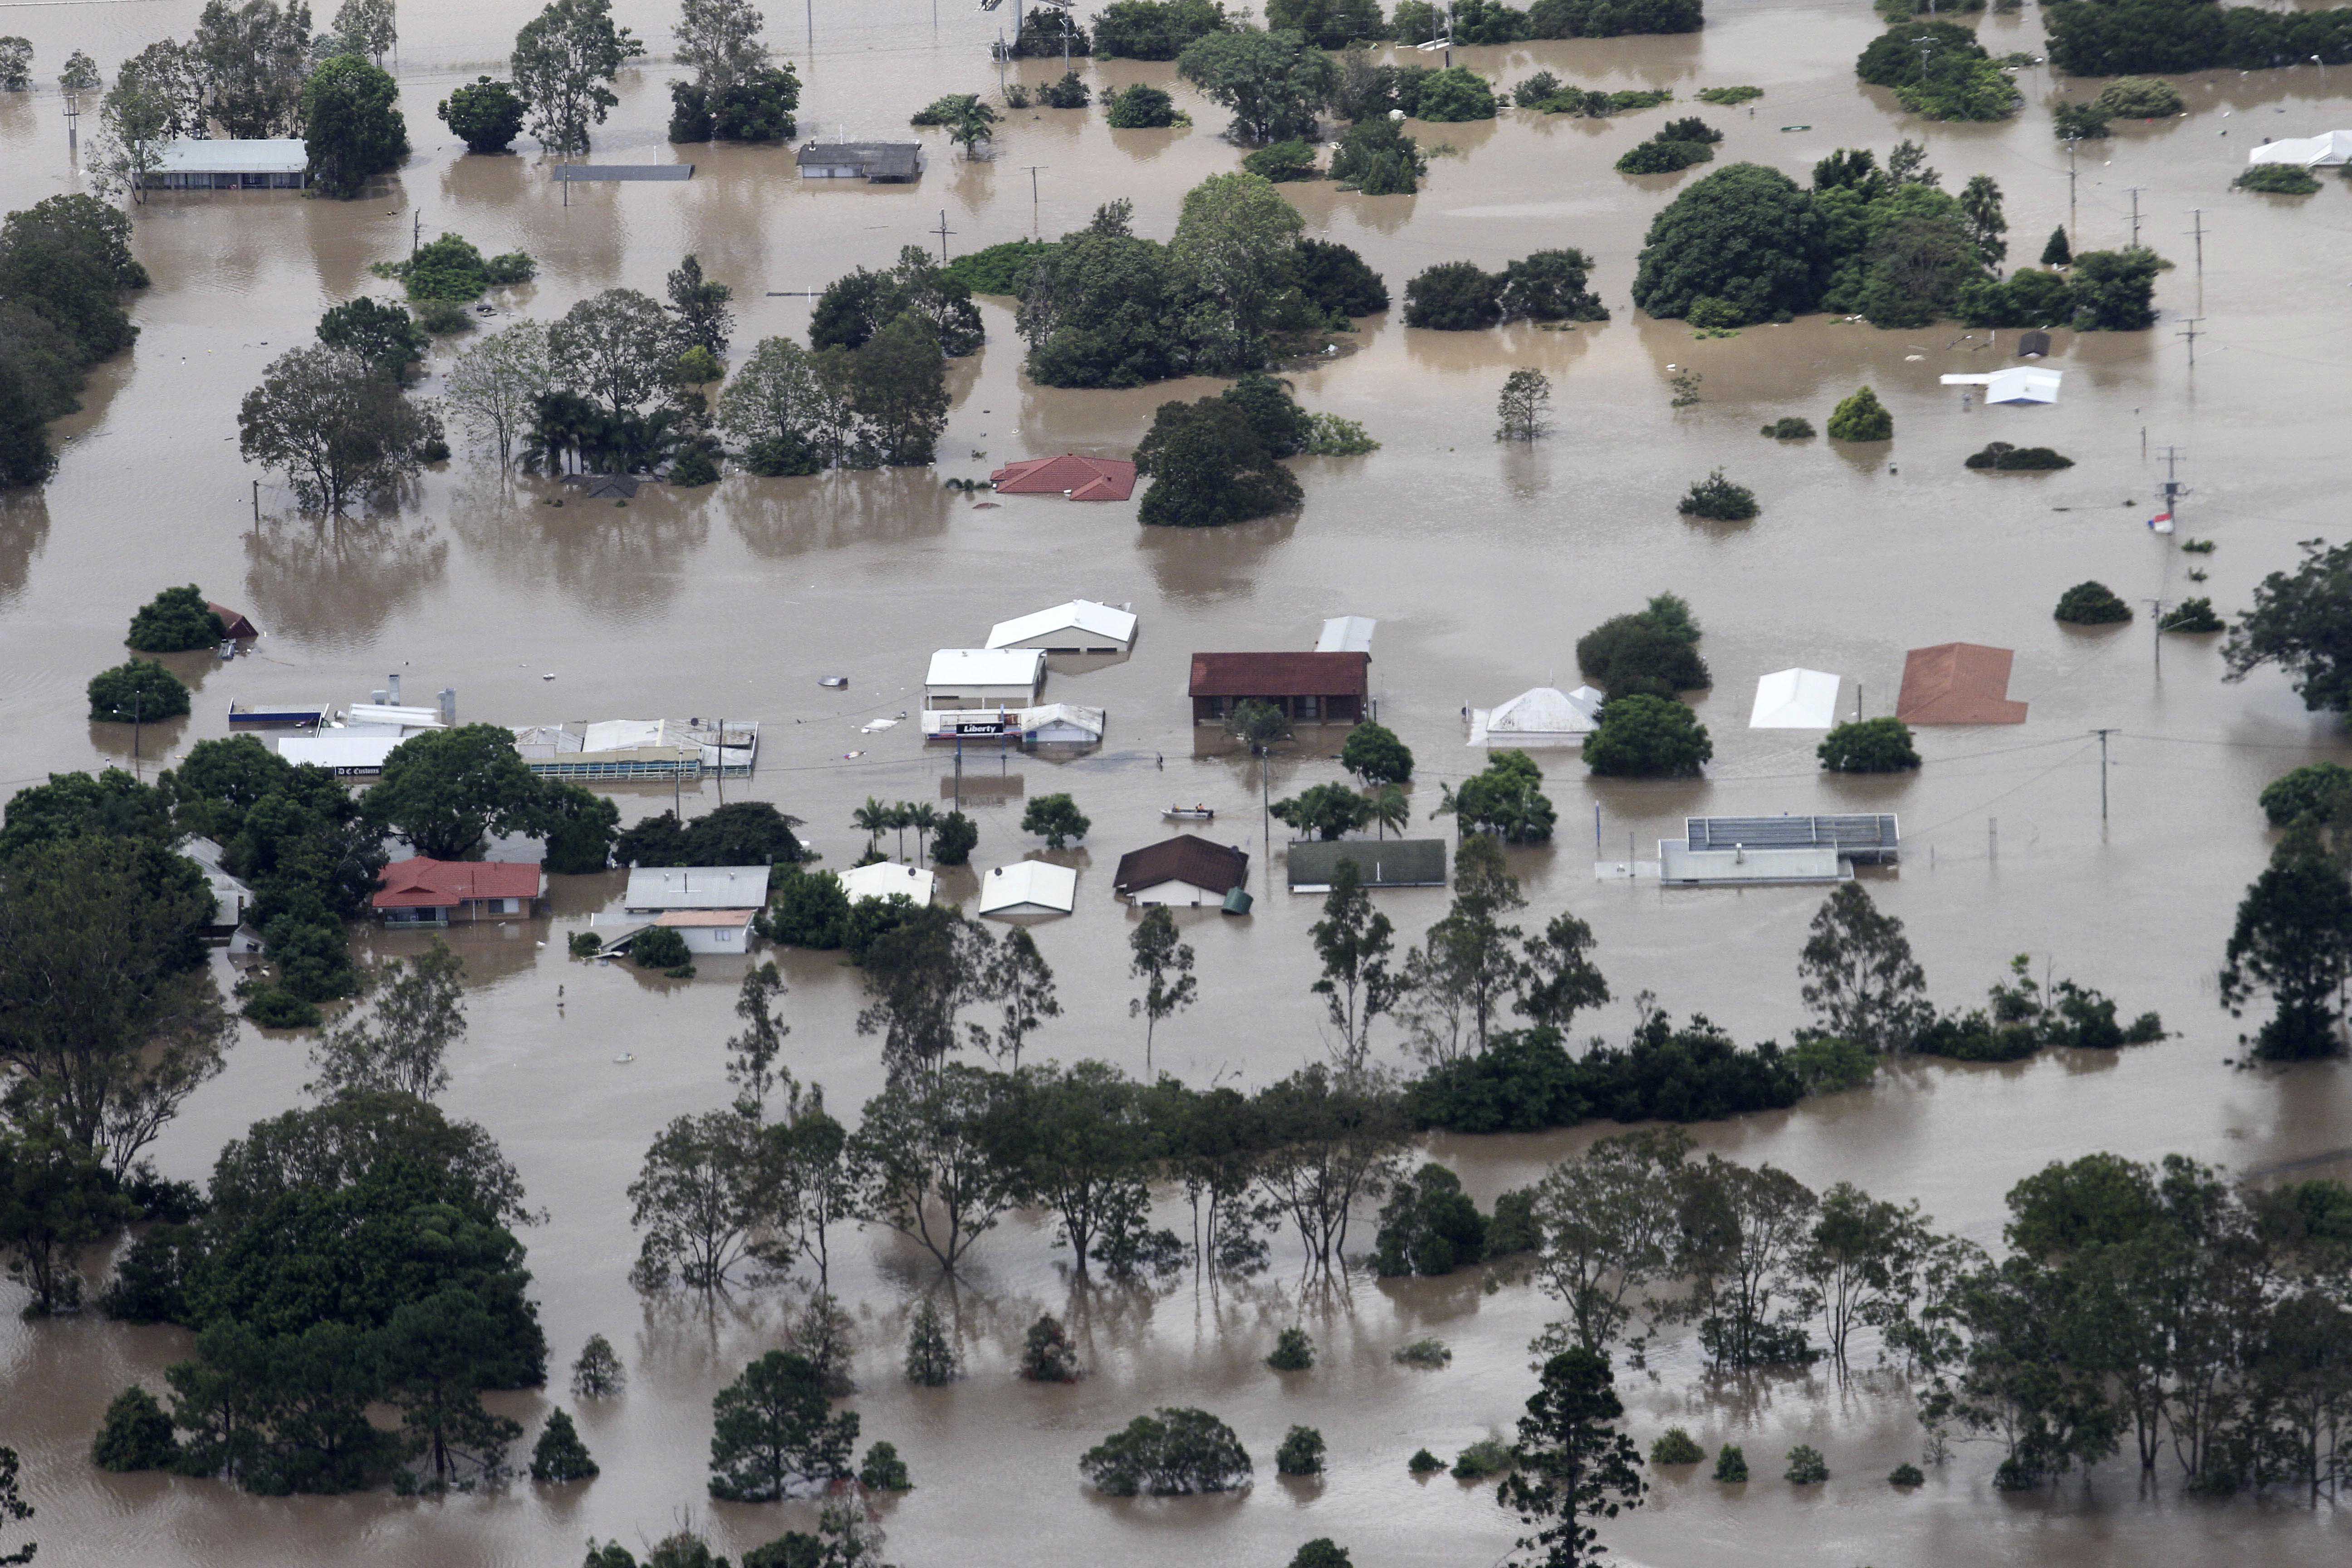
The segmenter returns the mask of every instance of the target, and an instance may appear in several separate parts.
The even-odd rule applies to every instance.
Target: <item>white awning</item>
[[[1370,653],[1372,638],[1377,623],[1374,619],[1357,616],[1345,616],[1324,620],[1314,651],[1318,653],[1338,652],[1355,652]]]
[[[1802,668],[1791,668],[1768,674],[1759,680],[1749,727],[1753,729],[1826,729],[1832,728],[1841,681],[1837,675]]]
[[[899,863],[884,861],[850,868],[838,874],[844,890],[851,901],[883,899],[895,894],[905,895],[918,904],[930,903],[937,880],[930,871]]]
[[[983,880],[977,910],[981,915],[1003,914],[1070,913],[1075,907],[1076,870],[1041,860],[1026,860],[993,868]]]

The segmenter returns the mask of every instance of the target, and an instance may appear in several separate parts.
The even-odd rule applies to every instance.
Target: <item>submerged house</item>
[[[924,708],[928,710],[960,709],[1026,709],[1035,705],[1045,677],[1045,650],[1034,647],[948,649],[936,650],[926,671]]]
[[[798,150],[796,163],[802,179],[864,179],[875,183],[905,183],[919,179],[926,167],[925,149],[920,142],[808,142]]]
[[[454,922],[529,915],[545,893],[546,881],[541,864],[530,862],[446,861],[421,857],[391,863],[379,874],[380,886],[370,903],[388,925],[446,926]]]
[[[1906,723],[1922,726],[2021,723],[2027,718],[2028,704],[2006,697],[2014,655],[2013,650],[1963,643],[1949,643],[1908,652],[1896,702],[1895,717]]]
[[[1355,652],[1195,653],[1192,658],[1190,688],[1195,724],[1222,722],[1244,700],[1266,702],[1292,721],[1356,723],[1366,717],[1370,654]]]
[[[1131,649],[1139,619],[1132,612],[1082,599],[1075,599],[1058,605],[998,623],[992,629],[985,645],[987,649],[1035,648],[1048,654],[1075,655],[1125,655]]]
[[[1582,745],[1583,738],[1596,730],[1605,694],[1589,686],[1580,686],[1570,693],[1549,687],[1533,688],[1491,709],[1473,709],[1468,745],[1526,749]]]
[[[992,489],[1001,494],[1051,494],[1075,500],[1099,501],[1125,501],[1131,497],[1139,470],[1132,460],[1087,458],[1072,453],[1054,457],[1018,460],[991,473]]]
[[[2282,164],[2309,169],[2341,167],[2352,163],[2352,131],[2338,130],[2312,137],[2274,140],[2249,150],[2248,165]]]
[[[729,867],[640,867],[632,869],[624,897],[624,909],[631,914],[658,915],[675,910],[756,910],[766,905],[772,866],[755,865]]]
[[[1759,679],[1749,724],[1750,729],[1832,729],[1841,679],[1833,674],[1798,668],[1769,673]]]
[[[1192,907],[1226,904],[1231,895],[1246,887],[1249,858],[1245,851],[1183,834],[1122,856],[1114,876],[1114,893],[1135,906],[1163,905]]]
[[[1341,862],[1353,862],[1363,889],[1446,886],[1446,846],[1443,839],[1394,840],[1376,839],[1300,842],[1291,845],[1286,853],[1287,885],[1292,893],[1329,893]]]
[[[310,155],[305,139],[181,139],[168,142],[158,150],[156,165],[141,182],[145,188],[173,190],[299,189],[307,187]]]
[[[1066,914],[1074,911],[1077,870],[1045,861],[1030,859],[993,868],[983,880],[976,911],[982,916],[1008,917]]]
[[[919,906],[932,901],[938,879],[931,871],[899,862],[880,861],[848,868],[837,876],[845,895],[852,903],[864,900],[883,900],[902,895]]]

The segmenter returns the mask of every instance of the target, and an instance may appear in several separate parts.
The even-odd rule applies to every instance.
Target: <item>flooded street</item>
[[[1794,965],[1819,890],[1665,890],[1594,879],[1690,814],[1895,811],[1907,842],[1880,906],[1904,920],[1938,1004],[1972,1005],[2015,953],[2150,1010],[2177,1035],[2124,1055],[2069,1052],[1998,1068],[1908,1063],[1869,1089],[1691,1131],[1702,1148],[1848,1181],[1997,1246],[2011,1183],[2052,1160],[2105,1151],[2352,1175],[2352,1079],[2340,1064],[2253,1073],[2212,975],[2242,889],[2270,842],[2255,795],[2270,779],[2319,759],[2352,762],[2337,721],[2307,712],[2274,670],[2225,686],[2215,637],[2168,637],[2159,664],[2144,600],[2206,594],[2231,615],[2254,583],[2343,528],[2340,404],[2352,312],[2342,270],[2352,194],[2336,179],[2301,203],[2229,191],[2247,147],[2352,123],[2352,71],[2180,78],[2189,116],[2120,125],[2078,159],[2077,250],[2144,239],[2175,262],[2154,331],[2060,333],[2046,362],[2066,374],[2057,405],[1968,409],[1937,375],[2013,362],[1949,323],[1918,332],[1829,318],[1702,340],[1627,298],[1649,219],[1696,172],[1628,179],[1612,163],[1658,115],[1412,127],[1448,144],[1418,195],[1287,184],[1310,233],[1354,246],[1400,295],[1424,267],[1573,245],[1615,320],[1565,331],[1408,331],[1392,310],[1330,362],[1294,374],[1298,401],[1361,422],[1383,445],[1359,458],[1300,458],[1305,510],[1222,531],[1143,532],[1134,505],[1007,496],[999,506],[941,479],[1066,450],[1124,456],[1181,382],[1118,393],[1043,390],[1021,377],[1009,300],[982,304],[989,342],[950,363],[955,400],[938,468],[647,488],[625,508],[463,456],[427,475],[415,505],[327,524],[301,517],[236,457],[235,409],[265,365],[402,254],[419,217],[541,264],[537,284],[499,298],[547,320],[616,285],[657,294],[683,251],[730,286],[738,363],[761,337],[803,334],[820,288],[854,266],[881,267],[945,225],[950,252],[1083,226],[1096,205],[1129,196],[1139,234],[1172,233],[1179,201],[1237,164],[1223,119],[1162,64],[1102,62],[1091,82],[1166,85],[1192,131],[1111,132],[1098,109],[1009,112],[994,163],[966,163],[930,132],[931,167],[906,187],[803,186],[787,149],[700,147],[684,183],[587,185],[567,205],[533,153],[465,158],[432,107],[451,87],[501,68],[530,7],[408,0],[398,69],[414,154],[387,197],[310,202],[286,193],[159,195],[133,214],[145,291],[132,352],[98,367],[44,493],[0,499],[0,790],[56,771],[133,764],[131,737],[85,720],[89,675],[117,661],[130,614],[163,586],[194,581],[266,634],[249,658],[171,657],[195,689],[195,715],[147,728],[138,766],[225,732],[232,700],[362,700],[397,670],[411,694],[453,686],[461,721],[510,724],[719,713],[761,723],[757,776],[727,792],[776,802],[841,869],[856,860],[849,813],[868,797],[939,801],[957,791],[951,752],[861,726],[919,707],[931,650],[1072,595],[1131,605],[1142,622],[1131,658],[1046,681],[1045,699],[1105,707],[1108,734],[1076,761],[969,748],[961,796],[982,839],[940,896],[1039,847],[1017,826],[1027,797],[1066,790],[1091,818],[1074,917],[1037,927],[1066,1011],[1032,1049],[1142,1072],[1113,867],[1174,801],[1218,808],[1212,836],[1252,853],[1255,913],[1179,916],[1199,954],[1200,1003],[1157,1036],[1152,1066],[1195,1082],[1261,1086],[1323,1053],[1309,925],[1247,809],[1257,765],[1188,721],[1192,651],[1310,647],[1324,617],[1373,616],[1378,716],[1417,754],[1415,833],[1448,783],[1482,766],[1460,710],[1576,682],[1573,645],[1596,622],[1671,590],[1688,599],[1717,681],[1696,703],[1716,758],[1704,782],[1591,782],[1572,752],[1538,752],[1560,830],[1550,847],[1512,852],[1530,930],[1565,907],[1591,923],[1616,1002],[1591,1026],[1622,1038],[1643,990],[1678,1017],[1703,1012],[1745,1042],[1803,1022]],[[1475,1564],[1501,1557],[1517,1531],[1488,1488],[1407,1476],[1405,1458],[1508,1429],[1533,1384],[1526,1347],[1555,1306],[1530,1286],[1482,1293],[1475,1273],[1304,1293],[1287,1236],[1256,1279],[1071,1291],[1050,1224],[1016,1215],[980,1243],[951,1303],[972,1374],[939,1390],[911,1388],[898,1370],[928,1260],[882,1231],[835,1237],[836,1284],[859,1331],[865,1436],[898,1444],[917,1489],[884,1509],[890,1559],[909,1568],[1276,1563],[1328,1534],[1359,1565]],[[730,1553],[807,1525],[812,1509],[712,1504],[705,1497],[711,1395],[774,1340],[785,1291],[741,1292],[716,1310],[639,1295],[625,1192],[655,1131],[729,1098],[721,1070],[740,961],[710,958],[689,983],[564,958],[564,936],[618,912],[623,877],[554,878],[550,918],[459,930],[471,1026],[442,1105],[484,1123],[519,1167],[547,1223],[523,1235],[554,1362],[609,1336],[629,1364],[623,1398],[579,1410],[594,1483],[421,1502],[378,1494],[272,1500],[219,1482],[104,1473],[87,1459],[107,1401],[128,1381],[160,1389],[178,1330],[26,1322],[0,1286],[0,1440],[22,1453],[43,1565],[572,1564],[589,1535],[642,1543],[690,1512]],[[1998,1493],[1997,1450],[1961,1444],[1912,1496],[1881,1479],[1921,1434],[1901,1388],[1828,1373],[1711,1382],[1694,1345],[1619,1374],[1645,1449],[1668,1420],[1771,1459],[1748,1488],[1665,1479],[1604,1534],[1624,1562],[1825,1567],[2336,1565],[2352,1555],[2352,1519],[2282,1501],[2215,1503],[2142,1494],[2127,1463],[2051,1492]],[[2013,121],[1923,124],[1853,79],[1853,55],[1880,30],[1859,0],[1834,7],[1714,0],[1703,34],[1457,51],[1503,86],[1544,68],[1586,88],[1751,84],[1767,96],[1739,110],[1681,104],[1800,182],[1836,147],[1922,140],[1949,190],[1986,172],[2005,193],[2012,265],[2069,216],[2046,71]],[[804,80],[802,132],[876,137],[945,91],[993,90],[998,22],[875,2],[769,16]],[[1841,673],[1866,716],[1889,713],[1906,649],[1956,640],[2014,648],[2022,725],[1919,731],[1916,775],[1832,778],[1806,731],[1748,731],[1755,682],[1792,665]],[[7,10],[37,48],[37,93],[0,95],[0,209],[74,188],[54,83],[76,47],[113,66],[149,41],[193,28],[199,0]],[[1108,1431],[1157,1404],[1199,1405],[1224,1417],[1260,1461],[1239,1498],[1118,1501],[1080,1487],[1076,1460]],[[251,1121],[304,1101],[299,1038],[248,1027],[155,1151],[167,1176],[198,1179]],[[778,952],[791,984],[787,1060],[848,1117],[882,1082],[838,954]],[[625,74],[593,159],[666,162],[670,6],[621,0],[656,60]],[[1612,1128],[1432,1146],[1483,1203]],[[1758,426],[1871,385],[1894,413],[1892,446],[1774,443]],[[1069,1388],[1013,1375],[1022,1331],[1041,1310],[1069,1319],[1090,1376]],[[1557,431],[1531,448],[1493,441],[1504,375],[1533,364],[1551,377]],[[1762,504],[1752,523],[1697,524],[1675,502],[1720,466]],[[1336,777],[1339,730],[1302,733],[1273,762],[1273,795]],[[1991,439],[2055,447],[2076,466],[2054,475],[1984,475],[1960,461]],[[2050,607],[2095,576],[2141,608],[2132,625],[2059,625]],[[1273,1447],[1293,1423],[1318,1426],[1331,1447],[1319,1485],[1275,1478]],[[1278,1329],[1303,1321],[1324,1349],[1312,1378],[1261,1367]],[[2145,527],[2172,447],[2190,493],[2167,539]],[[1408,937],[1443,912],[1440,889],[1386,892],[1380,904]],[[1779,1483],[1777,1455],[1807,1441],[1836,1479],[1806,1493]],[[2040,48],[2039,12],[1981,24],[1995,57]],[[1422,1373],[1391,1363],[1396,1346],[1434,1334],[1452,1366]],[[625,819],[667,809],[667,787],[619,791]],[[1696,405],[1675,409],[1670,367],[1703,376]],[[549,1399],[492,1396],[534,1431]],[[363,931],[358,945],[391,952],[422,940]]]

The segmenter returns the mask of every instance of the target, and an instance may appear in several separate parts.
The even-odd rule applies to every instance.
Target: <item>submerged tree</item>
[[[1817,911],[1799,963],[1802,998],[1827,1034],[1877,1052],[1902,1051],[1932,1016],[1922,967],[1915,961],[1900,919],[1881,913],[1862,883],[1842,884]]]
[[[1541,372],[1528,367],[1513,370],[1507,378],[1497,403],[1496,439],[1530,442],[1549,431],[1550,382]]]
[[[1523,1552],[1540,1552],[1549,1568],[1584,1568],[1603,1553],[1593,1521],[1615,1518],[1622,1510],[1641,1506],[1645,1487],[1637,1470],[1642,1462],[1631,1438],[1615,1428],[1623,1413],[1606,1356],[1579,1347],[1554,1355],[1542,1367],[1539,1390],[1530,1397],[1510,1455],[1514,1468],[1499,1487],[1496,1500],[1533,1531],[1517,1543]]]
[[[609,0],[551,0],[545,9],[519,31],[509,61],[515,86],[529,106],[531,132],[547,150],[561,154],[585,154],[592,125],[601,124],[618,101],[610,86],[622,66],[646,50],[628,29],[614,26]]]
[[[856,1412],[832,1413],[819,1373],[805,1358],[786,1351],[772,1351],[747,1365],[740,1376],[715,1397],[709,1489],[714,1498],[734,1501],[773,1501],[785,1498],[795,1485],[822,1485],[852,1478],[851,1457],[860,1426]]]
[[[2241,901],[2221,974],[2221,999],[2238,1016],[2257,993],[2269,992],[2274,1013],[2255,1034],[2256,1054],[2270,1059],[2299,1059],[2340,1054],[2345,987],[2352,976],[2352,889],[2342,868],[2327,852],[2317,826],[2307,818],[2293,827]]]
[[[355,496],[383,493],[419,468],[419,448],[436,433],[436,425],[378,367],[351,350],[321,345],[294,348],[269,363],[261,384],[247,394],[238,414],[239,454],[247,460],[281,472],[306,506],[339,515]]]
[[[448,1086],[446,1055],[464,1037],[463,961],[437,938],[414,960],[388,960],[368,995],[369,1012],[350,1014],[312,1049],[311,1061],[320,1077],[305,1089],[324,1098],[352,1092],[398,1091],[430,1100]]]
[[[1195,953],[1190,945],[1181,942],[1171,912],[1164,905],[1156,905],[1139,921],[1130,938],[1130,975],[1145,983],[1144,994],[1130,1000],[1130,1016],[1142,1016],[1147,1022],[1147,1073],[1150,1069],[1153,1038],[1158,1023],[1190,1006],[1198,997],[1198,982],[1192,973]]]

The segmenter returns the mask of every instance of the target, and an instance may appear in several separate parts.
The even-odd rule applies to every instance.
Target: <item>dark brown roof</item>
[[[1328,652],[1197,653],[1192,656],[1190,691],[1193,697],[1276,697],[1364,695],[1367,691],[1370,654],[1360,652]]]
[[[1896,717],[1907,723],[1921,725],[1970,725],[2025,722],[2028,704],[2005,697],[2014,656],[2012,650],[1963,643],[1950,643],[1908,652],[1896,705]]]
[[[1122,856],[1114,877],[1114,892],[1123,895],[1171,880],[1181,880],[1211,891],[1224,892],[1246,883],[1249,857],[1245,852],[1191,835],[1182,835]]]

